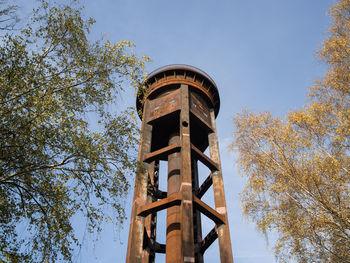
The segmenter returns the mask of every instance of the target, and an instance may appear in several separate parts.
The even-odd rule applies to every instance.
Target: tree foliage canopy
[[[242,195],[244,213],[257,224],[258,228],[263,232],[273,229],[280,233],[276,248],[276,254],[281,262],[289,262],[292,256],[299,262],[350,262],[350,114],[350,0],[340,0],[329,10],[333,22],[319,55],[330,66],[325,76],[310,88],[310,100],[302,110],[295,111],[286,115],[286,120],[274,117],[269,113],[261,113],[255,114],[247,111],[240,114],[235,118],[236,130],[234,134],[235,140],[231,147],[238,150],[241,173],[249,179]]]
[[[16,13],[18,6],[13,4],[8,4],[8,1],[6,0],[0,0],[0,30],[12,30],[16,24],[19,20],[19,19]]]
[[[136,158],[135,147],[137,143],[138,131],[129,111],[112,113],[107,110],[115,107],[116,100],[126,85],[139,85],[142,78],[144,63],[149,59],[136,57],[132,52],[133,44],[124,40],[114,45],[108,42],[88,40],[89,27],[95,22],[91,19],[84,19],[81,8],[55,4],[51,5],[45,1],[41,1],[40,7],[36,10],[27,26],[20,33],[10,32],[4,36],[0,44],[0,232],[0,262],[42,262],[71,261],[74,246],[80,244],[72,227],[72,217],[78,212],[86,217],[89,231],[98,231],[101,222],[110,218],[114,223],[122,222],[124,218],[123,199],[129,187],[127,178],[134,171]],[[93,119],[95,124],[92,130],[89,120]],[[111,211],[112,219],[105,211]]]

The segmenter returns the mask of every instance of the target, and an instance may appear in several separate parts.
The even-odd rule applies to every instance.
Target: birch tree
[[[300,262],[350,262],[350,121],[350,0],[340,0],[329,10],[333,21],[327,37],[318,55],[328,64],[328,70],[323,78],[319,80],[309,89],[309,101],[302,109],[287,114],[285,119],[274,117],[268,112],[262,113],[242,112],[235,119],[236,129],[234,133],[234,142],[230,147],[237,150],[241,174],[247,177],[248,181],[242,196],[243,209],[248,218],[255,222],[262,233],[273,229],[280,235],[275,250],[280,262],[289,262],[291,257]]]
[[[0,42],[0,243],[0,262],[70,262],[72,258],[72,251],[80,242],[75,234],[71,220],[77,213],[86,218],[89,232],[99,231],[101,223],[110,219],[116,224],[122,223],[125,218],[123,200],[129,188],[129,176],[134,173],[136,157],[135,146],[137,145],[138,131],[133,120],[131,110],[110,112],[106,109],[118,107],[117,100],[124,88],[132,84],[138,86],[142,79],[144,63],[149,59],[136,57],[132,50],[133,44],[126,41],[113,44],[108,41],[89,41],[88,31],[95,20],[84,18],[78,3],[74,3],[73,7],[41,1],[41,5],[34,13],[28,25],[20,32],[9,32]],[[90,125],[93,118],[95,129]]]

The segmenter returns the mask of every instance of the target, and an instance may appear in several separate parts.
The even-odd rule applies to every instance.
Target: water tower
[[[139,91],[137,99],[137,109],[142,122],[141,138],[138,159],[138,167],[136,175],[126,263],[153,263],[157,253],[165,253],[166,263],[202,263],[204,254],[208,247],[218,238],[221,263],[233,263],[232,253],[219,151],[215,120],[219,112],[220,102],[218,90],[213,80],[204,72],[194,67],[186,65],[169,65],[156,70],[149,75]],[[166,208],[166,244],[160,244],[156,238],[157,212]],[[201,213],[214,221],[215,226],[206,236],[202,236]],[[214,193],[215,208],[211,207],[200,199],[212,185]],[[208,167],[210,171],[203,183],[199,185],[198,172],[198,161]],[[167,177],[167,191],[161,191],[158,186],[159,177]],[[167,161],[167,174],[160,174],[159,166],[159,161]],[[209,147],[210,157],[203,153]]]

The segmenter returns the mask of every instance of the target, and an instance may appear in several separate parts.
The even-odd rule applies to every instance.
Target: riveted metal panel
[[[169,92],[169,93],[151,100],[150,101],[150,109],[148,122],[152,122],[152,121],[165,115],[170,114],[175,111],[180,109],[181,105],[180,104],[180,94],[179,90],[174,90]]]
[[[212,126],[211,123],[210,113],[206,102],[204,100],[198,93],[192,92],[190,94],[190,108],[191,112],[195,114],[197,117],[203,121],[210,127]]]

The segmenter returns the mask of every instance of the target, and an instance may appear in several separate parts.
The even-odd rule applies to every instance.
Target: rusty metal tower
[[[158,69],[150,74],[145,81],[145,86],[139,90],[137,101],[137,109],[142,122],[142,129],[138,160],[138,169],[135,182],[134,194],[126,263],[154,263],[156,253],[165,253],[166,263],[183,263],[188,262],[203,263],[203,255],[208,247],[218,238],[221,263],[232,263],[233,261],[226,206],[216,130],[215,119],[219,111],[220,101],[217,87],[213,80],[203,71],[188,65],[170,65]],[[157,212],[167,208],[166,225],[166,244],[159,244],[156,239]],[[202,236],[201,213],[214,221],[215,227],[204,237]],[[210,173],[200,186],[198,177],[198,160],[210,169]],[[215,209],[203,202],[201,198],[212,185],[213,185]],[[168,161],[168,175],[159,174],[159,160]],[[158,188],[159,176],[167,176],[167,191],[162,191]],[[210,158],[204,152],[209,145]]]

